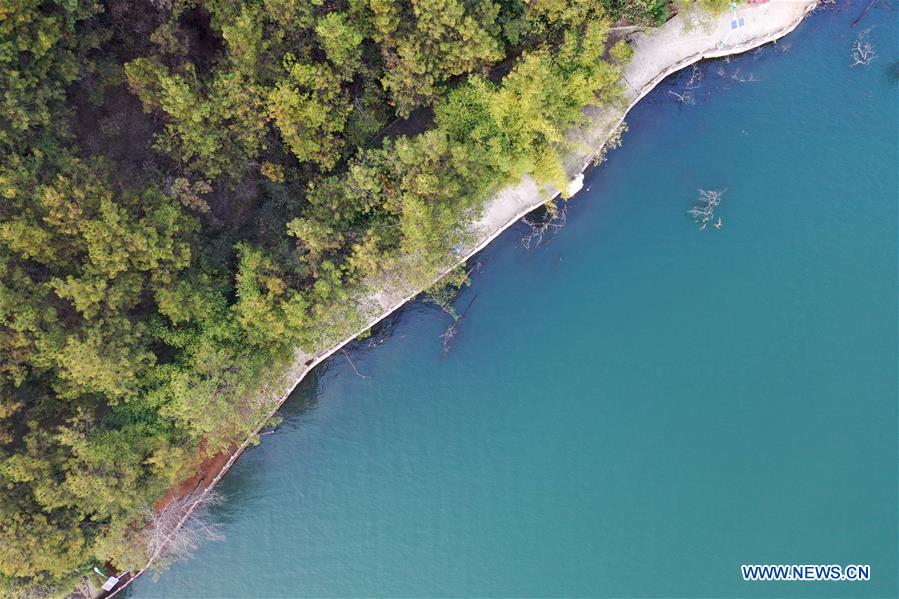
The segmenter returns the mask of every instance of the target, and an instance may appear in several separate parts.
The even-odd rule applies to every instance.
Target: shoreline
[[[631,109],[669,75],[702,60],[740,54],[778,40],[793,31],[817,5],[817,0],[772,0],[766,4],[740,7],[737,14],[745,19],[745,27],[731,30],[731,12],[700,23],[692,23],[694,14],[678,14],[660,27],[631,35],[634,56],[622,73],[626,106],[613,109],[586,108],[589,126],[572,132],[572,139],[584,148],[566,159],[566,169],[572,181],[569,190],[576,192],[583,180],[583,174],[614,138]],[[363,307],[363,311],[372,313],[361,329],[333,346],[316,353],[296,352],[294,362],[281,378],[285,391],[272,399],[272,409],[245,441],[227,452],[230,456],[211,479],[197,481],[203,488],[178,523],[179,527],[190,517],[198,501],[216,485],[274,416],[301,381],[316,367],[366,331],[419,295],[423,290],[406,286],[382,290],[370,297],[374,305]],[[524,177],[519,183],[502,189],[485,205],[482,216],[469,227],[475,239],[470,246],[460,250],[434,282],[481,250],[524,216],[558,196],[558,191],[540,188],[530,177]],[[139,571],[122,579],[121,584],[105,597],[114,597],[154,564],[160,556],[154,554]]]

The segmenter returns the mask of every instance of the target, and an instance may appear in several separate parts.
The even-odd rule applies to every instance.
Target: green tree
[[[164,65],[147,58],[139,58],[124,65],[130,87],[141,100],[147,111],[159,110],[165,115],[167,122],[163,133],[157,136],[157,147],[177,159],[189,170],[210,179],[225,175],[236,178],[264,146],[267,121],[264,109],[264,93],[261,87],[244,79],[238,72],[224,72],[204,91],[192,65],[184,65],[185,76],[171,73]]]
[[[97,45],[100,40],[96,33],[80,26],[100,11],[100,5],[93,0],[74,0],[63,3],[46,3],[39,0],[7,0],[0,10],[0,90],[0,146],[6,151],[24,151],[28,142],[39,146],[47,144],[61,131],[65,130],[64,120],[60,119],[67,86],[79,76],[79,53]]]
[[[288,56],[286,65],[289,75],[270,92],[268,99],[268,111],[289,148],[299,160],[316,163],[327,169],[334,166],[340,155],[342,140],[340,134],[344,129],[350,109],[349,102],[340,84],[340,77],[325,64],[312,65],[293,62]]]
[[[64,594],[87,567],[109,562],[122,569],[144,564],[141,528],[149,509],[204,459],[245,439],[271,411],[274,388],[298,348],[315,352],[355,333],[364,323],[358,299],[395,282],[427,286],[470,239],[466,224],[477,218],[496,188],[527,174],[562,187],[567,178],[562,158],[570,149],[566,132],[582,123],[584,105],[620,102],[619,68],[628,58],[628,47],[617,43],[607,55],[605,12],[617,20],[643,0],[620,7],[611,0],[215,0],[136,4],[94,1],[9,0],[0,13],[0,391],[0,595]],[[385,129],[390,120],[425,105],[433,106],[433,123],[427,111]]]
[[[335,66],[345,79],[352,79],[353,74],[359,69],[361,63],[363,35],[352,23],[351,18],[347,13],[337,12],[331,12],[320,19],[315,29],[320,42],[324,49],[329,61]]]
[[[382,81],[399,115],[407,115],[415,107],[431,103],[437,95],[440,86],[451,77],[482,68],[502,58],[503,52],[497,18],[500,8],[490,0],[411,0],[411,11],[402,11],[399,0],[372,0],[371,5],[376,16],[375,21],[387,69]],[[402,20],[396,15],[406,12]]]

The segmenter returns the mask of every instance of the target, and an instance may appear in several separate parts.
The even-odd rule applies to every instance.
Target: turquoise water
[[[857,29],[849,29],[862,4],[814,15],[785,41],[739,59],[707,65],[693,105],[680,104],[665,90],[685,88],[685,77],[671,79],[632,112],[624,143],[569,205],[567,226],[534,251],[521,248],[522,226],[511,229],[477,258],[481,266],[456,306],[472,305],[451,350],[443,356],[441,336],[448,317],[419,301],[378,329],[376,348],[359,342],[348,352],[362,378],[339,353],[302,384],[282,410],[285,424],[242,458],[220,486],[227,502],[213,513],[227,540],[204,545],[194,558],[135,584],[131,597],[453,596],[894,597],[897,591],[897,86],[890,69],[896,50],[896,14],[875,8]],[[745,583],[739,574],[742,563],[870,563],[873,578],[867,583]],[[724,228],[701,230],[685,216],[699,188],[726,189],[719,211]],[[850,69],[850,45],[868,27],[879,56],[869,67]]]

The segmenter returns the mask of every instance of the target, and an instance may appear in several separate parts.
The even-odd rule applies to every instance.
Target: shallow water
[[[130,597],[436,596],[896,596],[897,577],[897,83],[890,69],[896,51],[896,15],[876,7],[856,29],[849,28],[862,3],[814,15],[787,39],[748,56],[707,64],[693,104],[679,104],[667,90],[685,91],[689,73],[671,79],[632,111],[623,144],[568,206],[567,226],[535,250],[521,248],[522,226],[511,229],[475,259],[481,266],[456,308],[473,303],[447,356],[441,350],[447,316],[419,301],[376,331],[376,348],[359,342],[348,352],[360,375],[340,353],[303,383],[283,409],[284,425],[241,459],[220,487],[227,500],[214,514],[227,540],[202,546],[195,558],[135,583]],[[746,583],[739,576],[742,563],[870,563],[873,579],[862,583]],[[685,216],[699,188],[726,189],[720,206],[723,228],[701,230]],[[850,44],[864,29],[880,56],[868,67],[850,68]]]

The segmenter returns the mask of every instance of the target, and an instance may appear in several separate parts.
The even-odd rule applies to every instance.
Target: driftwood
[[[868,4],[865,7],[858,17],[851,23],[851,28],[855,28],[861,20],[865,17],[877,0],[869,0]]]
[[[342,354],[350,365],[357,376],[364,379],[368,378],[367,376],[360,373],[356,367],[354,363],[345,350],[346,349],[341,349]]]

